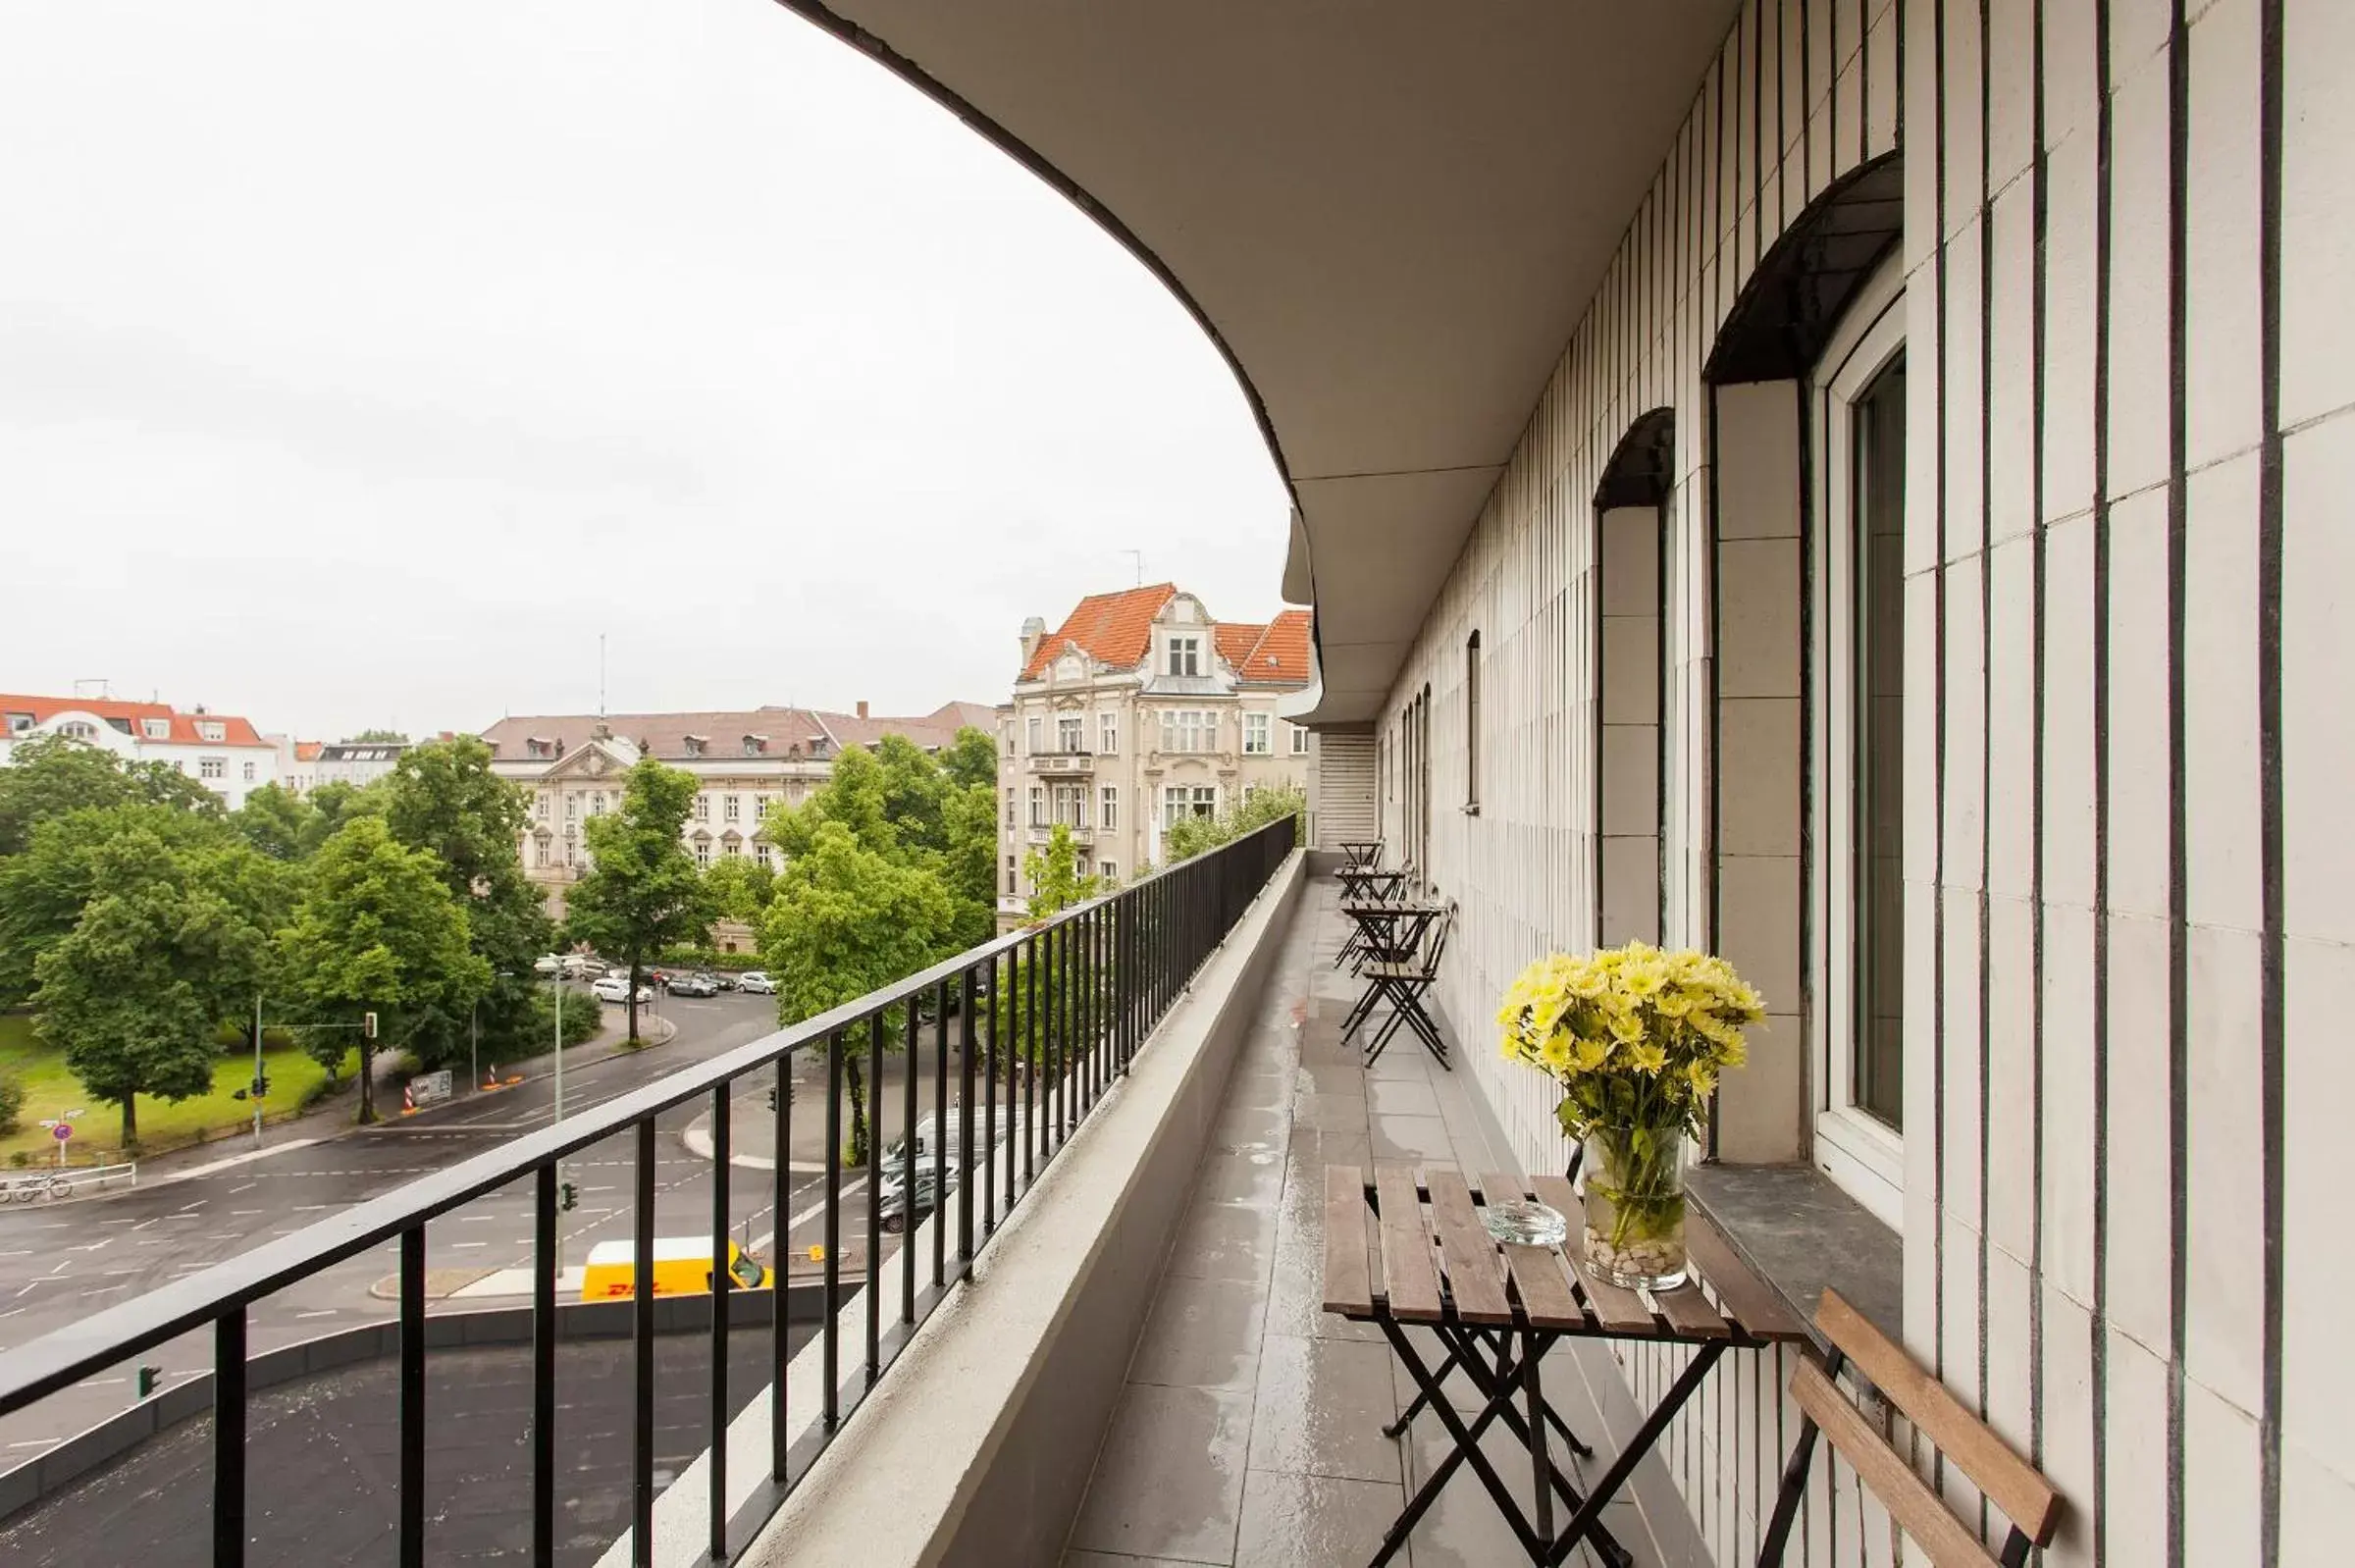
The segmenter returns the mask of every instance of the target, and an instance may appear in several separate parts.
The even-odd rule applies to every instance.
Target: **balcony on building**
[[[1026,759],[1026,769],[1032,776],[1090,776],[1095,768],[1095,754],[1089,751],[1070,750],[1031,753]]]

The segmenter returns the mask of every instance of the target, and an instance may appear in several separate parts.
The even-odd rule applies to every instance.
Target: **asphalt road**
[[[555,1116],[552,1078],[536,1078],[499,1092],[303,1146],[283,1143],[237,1163],[109,1196],[0,1211],[0,1349],[26,1343],[58,1326],[197,1273],[263,1241],[294,1232],[334,1212],[550,1124]],[[774,1030],[772,1000],[724,994],[708,1001],[670,999],[663,1007],[680,1030],[666,1045],[565,1071],[567,1118]],[[258,1302],[249,1318],[251,1349],[259,1351],[395,1314],[395,1303],[370,1295],[370,1287],[397,1271],[396,1247],[390,1242]],[[488,1271],[531,1263],[532,1192],[527,1178],[437,1221],[428,1229],[428,1269]],[[0,1421],[0,1469],[8,1468],[133,1401],[135,1367],[126,1363]],[[561,1217],[564,1256],[577,1263],[595,1241],[628,1237],[634,1151],[626,1134],[587,1149],[566,1170],[581,1188],[579,1209]],[[657,1233],[700,1233],[709,1226],[713,1167],[686,1149],[678,1134],[703,1109],[689,1105],[663,1118],[657,1147]],[[732,1174],[730,1210],[737,1234],[764,1258],[775,1257],[776,1209],[769,1175],[739,1169]],[[790,1248],[806,1246],[822,1211],[817,1176],[793,1171],[785,1229]],[[210,1366],[210,1335],[186,1335],[141,1357],[175,1383]],[[822,1105],[822,1078],[796,1105]],[[434,1311],[496,1303],[443,1300]],[[856,1209],[855,1233],[864,1234],[864,1209]],[[749,1080],[744,1093],[759,1096],[762,1079]]]

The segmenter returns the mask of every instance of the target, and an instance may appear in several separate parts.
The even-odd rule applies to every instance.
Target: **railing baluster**
[[[845,1040],[838,1028],[828,1035],[828,1078],[824,1171],[823,1249],[824,1320],[822,1327],[822,1366],[821,1412],[824,1430],[830,1435],[839,1423],[839,1332],[842,1154]]]
[[[636,1568],[654,1568],[653,1519],[655,1491],[654,1481],[654,1289],[653,1274],[657,1193],[656,1126],[650,1114],[637,1124],[636,1149],[633,1280],[634,1373],[632,1558]]]
[[[224,1313],[215,1323],[213,1464],[213,1557],[216,1568],[241,1568],[247,1543],[246,1398],[247,1390],[246,1312],[241,1306]]]
[[[980,1080],[982,1124],[980,1183],[982,1214],[981,1228],[983,1239],[994,1232],[996,1216],[996,1030],[982,1030],[978,1019],[968,1019],[965,1031],[968,1038],[976,1042],[984,1053]],[[973,969],[966,970],[965,990],[976,1010],[980,1004],[979,987],[972,982]]]
[[[1018,1057],[1018,1037],[1012,1028],[1015,998],[1011,992],[1015,977],[1010,957],[1002,961],[992,960],[992,995],[988,1020],[1005,1076],[1005,1183],[1009,1213],[1020,1192],[1019,1174],[1022,1124],[1019,1110],[1022,1066]]]
[[[399,1337],[401,1358],[399,1389],[398,1459],[398,1560],[402,1568],[422,1568],[425,1561],[424,1523],[426,1388],[425,1297],[426,1237],[422,1224],[403,1230],[400,1237]]]
[[[789,1050],[776,1059],[772,1118],[772,1229],[771,1254],[775,1261],[777,1297],[772,1321],[771,1375],[771,1477],[780,1488],[789,1482],[791,1431],[788,1422],[788,1368],[792,1355],[786,1276],[790,1238],[792,1191],[791,1159],[792,1054]]]
[[[865,1386],[871,1389],[880,1374],[880,1291],[879,1287],[881,1151],[879,1108],[887,1033],[884,1012],[878,1009],[868,1019],[867,1159],[866,1166],[867,1218],[864,1280],[866,1302],[865,1325]]]
[[[552,1568],[554,1557],[554,1501],[555,1468],[554,1426],[557,1325],[555,1297],[558,1225],[556,1166],[551,1162],[537,1168],[535,1186],[532,1464],[533,1560],[537,1568]]]
[[[959,973],[961,1081],[958,1118],[960,1154],[958,1169],[959,1258],[962,1278],[969,1280],[974,1252],[974,1213],[973,1109],[975,1033],[972,1016],[975,1002],[972,972],[969,967]]]
[[[1024,996],[1021,1020],[1024,1059],[1024,1187],[1035,1182],[1038,1151],[1043,1133],[1038,1102],[1038,1087],[1042,1065],[1042,1037],[1039,1019],[1040,980],[1039,967],[1040,952],[1038,938],[1034,934],[1018,947]]]
[[[935,994],[935,1092],[933,1102],[932,1167],[933,1171],[932,1283],[936,1290],[945,1286],[946,1275],[947,1210],[948,1043],[949,981],[946,977],[937,982]],[[915,1222],[912,1208],[911,1226]]]
[[[711,1091],[713,1188],[711,1219],[711,1301],[708,1431],[708,1498],[709,1555],[715,1562],[726,1557],[727,1494],[726,1450],[728,1395],[730,1297],[736,1285],[729,1253],[731,1238],[730,1172],[732,1121],[731,1084],[723,1081]]]
[[[902,1286],[901,1322],[909,1326],[915,1324],[916,1205],[916,1133],[918,1118],[917,1078],[920,1026],[916,998],[911,995],[904,1006],[905,1058],[901,1185],[904,1203],[900,1247]]]

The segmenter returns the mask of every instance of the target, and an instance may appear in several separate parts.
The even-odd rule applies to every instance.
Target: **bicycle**
[[[72,1194],[74,1183],[64,1176],[52,1176],[20,1180],[10,1186],[7,1195],[10,1201],[28,1204],[42,1198],[62,1199]]]

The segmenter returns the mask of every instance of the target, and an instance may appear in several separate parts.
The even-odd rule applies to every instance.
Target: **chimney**
[[[864,720],[869,718],[869,703],[865,700],[859,700],[856,704],[856,713],[858,718]]]
[[[1022,622],[1020,637],[1020,642],[1022,668],[1027,667],[1039,645],[1046,635],[1046,626],[1042,617],[1032,616]]]

